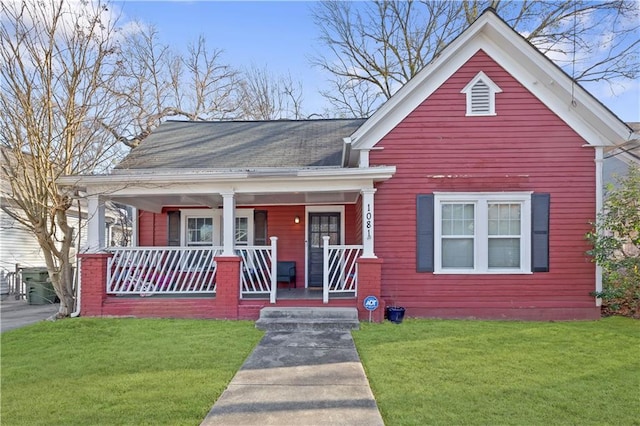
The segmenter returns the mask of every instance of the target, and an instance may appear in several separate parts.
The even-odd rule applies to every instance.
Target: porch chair
[[[296,261],[277,261],[277,282],[287,282],[289,290],[291,287],[292,282],[296,289]]]

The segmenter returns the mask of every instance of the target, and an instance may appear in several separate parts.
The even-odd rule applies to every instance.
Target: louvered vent
[[[489,86],[481,80],[472,86],[471,93],[471,114],[487,114],[491,113],[491,95]]]
[[[496,115],[496,93],[500,93],[503,91],[483,72],[481,71],[460,91],[466,95],[466,116],[491,116]]]

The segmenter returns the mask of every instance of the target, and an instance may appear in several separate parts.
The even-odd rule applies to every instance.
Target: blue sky
[[[294,1],[226,1],[125,1],[116,3],[125,22],[134,19],[153,25],[158,29],[162,41],[179,50],[191,42],[195,42],[200,35],[204,35],[210,47],[223,50],[222,62],[237,67],[255,65],[260,68],[265,66],[276,75],[290,73],[293,79],[303,83],[303,108],[305,113],[321,112],[325,103],[317,91],[325,87],[328,76],[310,64],[310,57],[322,47],[318,40],[318,31],[310,14],[314,2]],[[585,86],[604,104],[623,120],[640,122],[640,81],[612,89],[608,84],[589,84]]]

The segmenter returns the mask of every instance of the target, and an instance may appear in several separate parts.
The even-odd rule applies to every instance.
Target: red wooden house
[[[357,306],[364,318],[363,298],[374,295],[384,304],[403,306],[408,316],[531,319],[586,319],[599,317],[599,302],[589,294],[601,286],[600,272],[585,253],[589,248],[584,236],[602,203],[602,164],[604,148],[620,145],[631,138],[632,130],[489,10],[369,119],[243,122],[166,122],[109,175],[62,178],[61,183],[84,187],[94,212],[89,223],[90,251],[83,256],[80,301],[82,315],[117,315],[226,318],[255,318],[264,306]],[[104,238],[100,233],[103,203],[106,198],[137,207],[136,246],[103,251]]]

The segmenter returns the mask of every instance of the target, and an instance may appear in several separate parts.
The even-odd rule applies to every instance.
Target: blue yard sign
[[[363,304],[364,304],[365,309],[369,311],[373,311],[377,309],[379,305],[378,299],[374,296],[367,296],[364,300]]]

